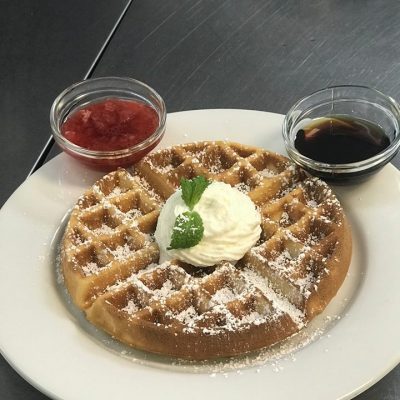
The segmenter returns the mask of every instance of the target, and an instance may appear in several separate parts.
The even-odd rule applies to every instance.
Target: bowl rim
[[[71,85],[62,91],[54,100],[50,110],[50,124],[53,136],[55,140],[62,148],[70,151],[78,155],[93,159],[116,159],[136,154],[146,149],[161,139],[165,131],[167,113],[165,103],[163,99],[158,92],[144,82],[129,77],[105,76],[104,77],[92,78],[79,81]],[[157,129],[148,137],[144,140],[132,146],[123,149],[115,150],[91,150],[80,146],[70,141],[63,136],[59,130],[56,121],[56,108],[60,101],[69,93],[79,87],[89,85],[94,82],[108,81],[106,80],[134,83],[150,91],[160,105],[160,111],[156,110],[159,117],[159,121]],[[120,98],[117,96],[106,96],[103,98],[111,97]]]
[[[390,161],[399,149],[400,143],[400,105],[391,97],[374,88],[361,85],[335,85],[325,87],[299,99],[289,110],[285,115],[282,127],[282,134],[287,152],[292,160],[304,167],[321,172],[348,173],[352,173],[357,172],[377,166],[382,163],[386,163]],[[340,163],[334,164],[317,161],[302,154],[291,144],[288,132],[288,120],[300,103],[324,91],[339,88],[346,88],[365,89],[374,92],[386,100],[395,110],[395,115],[390,109],[389,112],[395,122],[395,135],[393,140],[386,149],[367,159],[350,163]],[[356,95],[354,100],[359,100]]]

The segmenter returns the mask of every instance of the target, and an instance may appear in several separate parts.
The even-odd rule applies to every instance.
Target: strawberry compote
[[[156,110],[147,104],[138,101],[112,98],[90,104],[71,113],[61,126],[61,132],[64,137],[71,142],[79,146],[89,150],[110,151],[126,149],[144,141],[154,133],[158,127],[159,123],[159,117]]]

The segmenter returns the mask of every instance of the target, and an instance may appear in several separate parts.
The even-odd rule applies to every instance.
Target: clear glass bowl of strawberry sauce
[[[93,168],[106,171],[129,166],[138,161],[154,148],[160,141],[165,133],[166,109],[164,101],[156,91],[144,83],[130,78],[120,77],[102,77],[79,82],[66,89],[55,99],[50,112],[50,122],[54,138],[58,145],[67,153],[79,161]]]

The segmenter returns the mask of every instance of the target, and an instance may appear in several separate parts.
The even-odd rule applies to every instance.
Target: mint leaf
[[[200,242],[203,236],[204,230],[203,222],[199,214],[195,211],[187,211],[177,216],[172,232],[171,241],[170,245],[166,250],[189,248],[194,246]]]
[[[177,216],[175,222],[172,232],[171,238],[171,242],[167,250],[189,248],[194,246],[200,242],[204,233],[204,229],[203,222],[200,215],[195,211],[193,209],[200,199],[204,191],[210,183],[204,176],[199,176],[190,180],[181,178],[182,199],[188,207],[190,211],[187,211]]]
[[[206,178],[202,176],[198,176],[190,180],[182,178],[181,180],[182,198],[191,211],[195,205],[200,199],[204,191],[208,186],[211,182],[206,179]]]

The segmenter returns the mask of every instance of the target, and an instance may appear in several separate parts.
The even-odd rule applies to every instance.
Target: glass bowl
[[[101,77],[76,83],[66,89],[55,99],[50,112],[50,121],[53,137],[62,150],[79,161],[90,167],[104,171],[109,171],[121,167],[127,167],[138,161],[154,148],[160,141],[165,133],[166,113],[165,103],[159,94],[149,86],[139,81],[124,77]],[[95,150],[86,148],[76,144],[65,137],[62,131],[63,123],[78,110],[83,109],[96,103],[100,103],[107,100],[131,101],[147,105],[154,109],[158,116],[158,125],[153,133],[139,142],[117,150]]]
[[[336,86],[323,89],[301,99],[291,108],[285,117],[283,125],[283,137],[288,155],[297,164],[314,175],[335,183],[353,183],[357,181],[362,181],[378,171],[396,155],[400,144],[399,124],[400,118],[400,108],[395,100],[372,88],[361,86]],[[320,121],[325,121],[329,120],[331,124],[334,119],[350,122],[361,121],[367,126],[375,128],[384,134],[387,145],[375,154],[363,159],[355,161],[337,162],[317,160],[307,155],[303,154],[295,147],[297,134],[304,135],[305,127],[314,125]],[[340,152],[345,153],[348,149],[342,142],[341,146],[328,148],[326,152],[340,156]],[[361,152],[362,146],[353,144],[352,151]],[[347,131],[342,134],[349,135]],[[345,136],[345,140],[351,139]],[[318,153],[319,147],[314,154]]]

